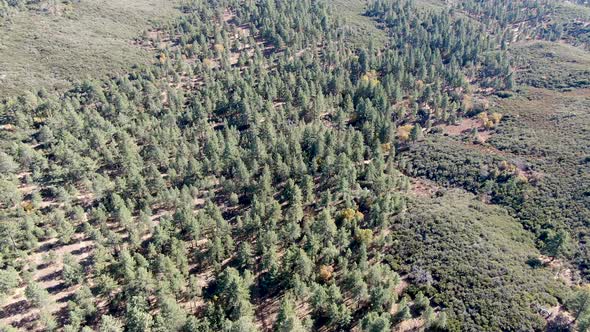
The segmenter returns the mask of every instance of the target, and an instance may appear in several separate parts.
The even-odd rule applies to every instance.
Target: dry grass
[[[150,53],[132,44],[131,40],[142,35],[143,31],[153,25],[152,21],[167,19],[177,12],[174,8],[175,1],[157,0],[102,0],[100,1],[82,1],[70,4],[67,10],[61,10],[56,13],[39,9],[19,12],[0,26],[0,90],[0,98],[20,93],[25,90],[44,88],[49,90],[66,88],[71,82],[90,78],[95,79],[113,74],[134,64],[148,62],[153,57]]]

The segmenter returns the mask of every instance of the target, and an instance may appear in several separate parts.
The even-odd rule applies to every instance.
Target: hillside
[[[590,154],[589,7],[563,1],[313,0],[234,0],[30,1],[0,1],[0,77],[0,330],[56,331],[586,331],[590,325],[590,254],[586,246],[590,229]]]
[[[179,14],[174,1],[160,0],[146,0],[58,1],[43,0],[28,2],[32,4],[13,7],[5,17],[0,16],[0,58],[4,59],[0,65],[0,97],[12,96],[27,90],[38,90],[43,88],[49,91],[56,89],[62,92],[70,88],[73,82],[80,82],[85,79],[102,79],[128,70],[132,65],[151,62],[153,54],[135,46],[133,41],[156,23],[171,19]]]

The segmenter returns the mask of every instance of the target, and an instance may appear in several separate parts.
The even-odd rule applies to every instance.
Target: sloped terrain
[[[85,79],[95,79],[107,77],[126,70],[132,65],[152,62],[153,54],[144,51],[133,44],[134,39],[142,36],[143,32],[159,21],[170,19],[179,12],[175,1],[157,0],[133,0],[127,1],[107,0],[98,2],[83,0],[69,2],[41,1],[35,5],[30,5],[3,19],[0,24],[0,95],[4,97],[17,95],[24,91],[37,90],[43,88],[49,91],[56,89],[63,91],[71,86],[71,82],[79,82]]]
[[[0,110],[0,329],[42,331],[410,331],[585,330],[590,322],[586,243],[588,205],[588,91],[584,87],[586,60],[582,17],[552,1],[498,1],[308,0],[294,1],[188,0],[177,3],[160,1],[0,1],[6,61]]]
[[[453,190],[437,198],[419,200],[411,204],[407,213],[396,226],[396,244],[390,252],[404,266],[413,285],[407,292],[424,291],[434,304],[448,308],[450,329],[490,331],[505,330],[541,330],[546,323],[538,313],[538,308],[550,308],[558,303],[555,297],[565,298],[567,294],[562,283],[554,279],[552,272],[546,269],[534,269],[526,264],[527,259],[541,255],[535,248],[533,239],[516,220],[500,207],[487,205],[476,200],[474,196]]]

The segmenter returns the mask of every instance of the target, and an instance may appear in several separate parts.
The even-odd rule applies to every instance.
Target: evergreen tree
[[[274,330],[278,332],[301,332],[308,331],[298,317],[295,309],[294,300],[292,296],[288,294],[283,298],[276,321],[274,326]]]
[[[122,323],[117,319],[109,315],[103,315],[100,322],[99,329],[100,332],[120,332],[124,331],[124,328]]]

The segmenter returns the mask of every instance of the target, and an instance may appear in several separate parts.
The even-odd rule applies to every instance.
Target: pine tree
[[[238,271],[232,268],[226,268],[221,274],[217,288],[217,293],[220,299],[220,303],[225,310],[228,318],[233,321],[239,320],[240,318],[252,316],[253,312],[252,304],[250,303],[249,280],[241,277]]]
[[[50,299],[49,294],[46,289],[42,288],[37,282],[32,282],[28,284],[25,290],[25,296],[30,303],[37,308],[43,308],[47,307],[50,303]]]
[[[240,270],[251,269],[253,266],[254,262],[254,258],[251,246],[248,242],[244,241],[244,242],[240,243],[238,250],[237,258],[236,258],[238,266]]]
[[[102,315],[99,327],[99,332],[122,332],[124,331],[124,327],[122,323],[117,319],[109,315]]]
[[[78,284],[82,281],[84,276],[83,273],[84,272],[82,267],[75,259],[71,254],[65,254],[63,258],[63,262],[62,277],[64,281],[67,286],[72,286]]]
[[[391,331],[390,320],[391,319],[387,313],[382,313],[380,314],[376,312],[369,312],[361,321],[361,330],[364,332],[382,332]]]
[[[416,123],[412,128],[411,132],[410,133],[410,138],[414,143],[422,138],[422,129],[420,125],[421,124]]]
[[[0,271],[0,299],[4,295],[8,295],[14,288],[18,286],[19,282],[19,275],[17,271],[14,267],[9,267]]]
[[[295,302],[293,298],[290,294],[283,297],[277,318],[274,327],[274,331],[279,332],[303,332],[308,331],[303,324],[297,315],[295,308]]]
[[[126,329],[131,332],[137,332],[150,331],[152,327],[153,321],[152,316],[149,312],[149,310],[146,299],[142,296],[132,296],[128,301],[126,305]]]

